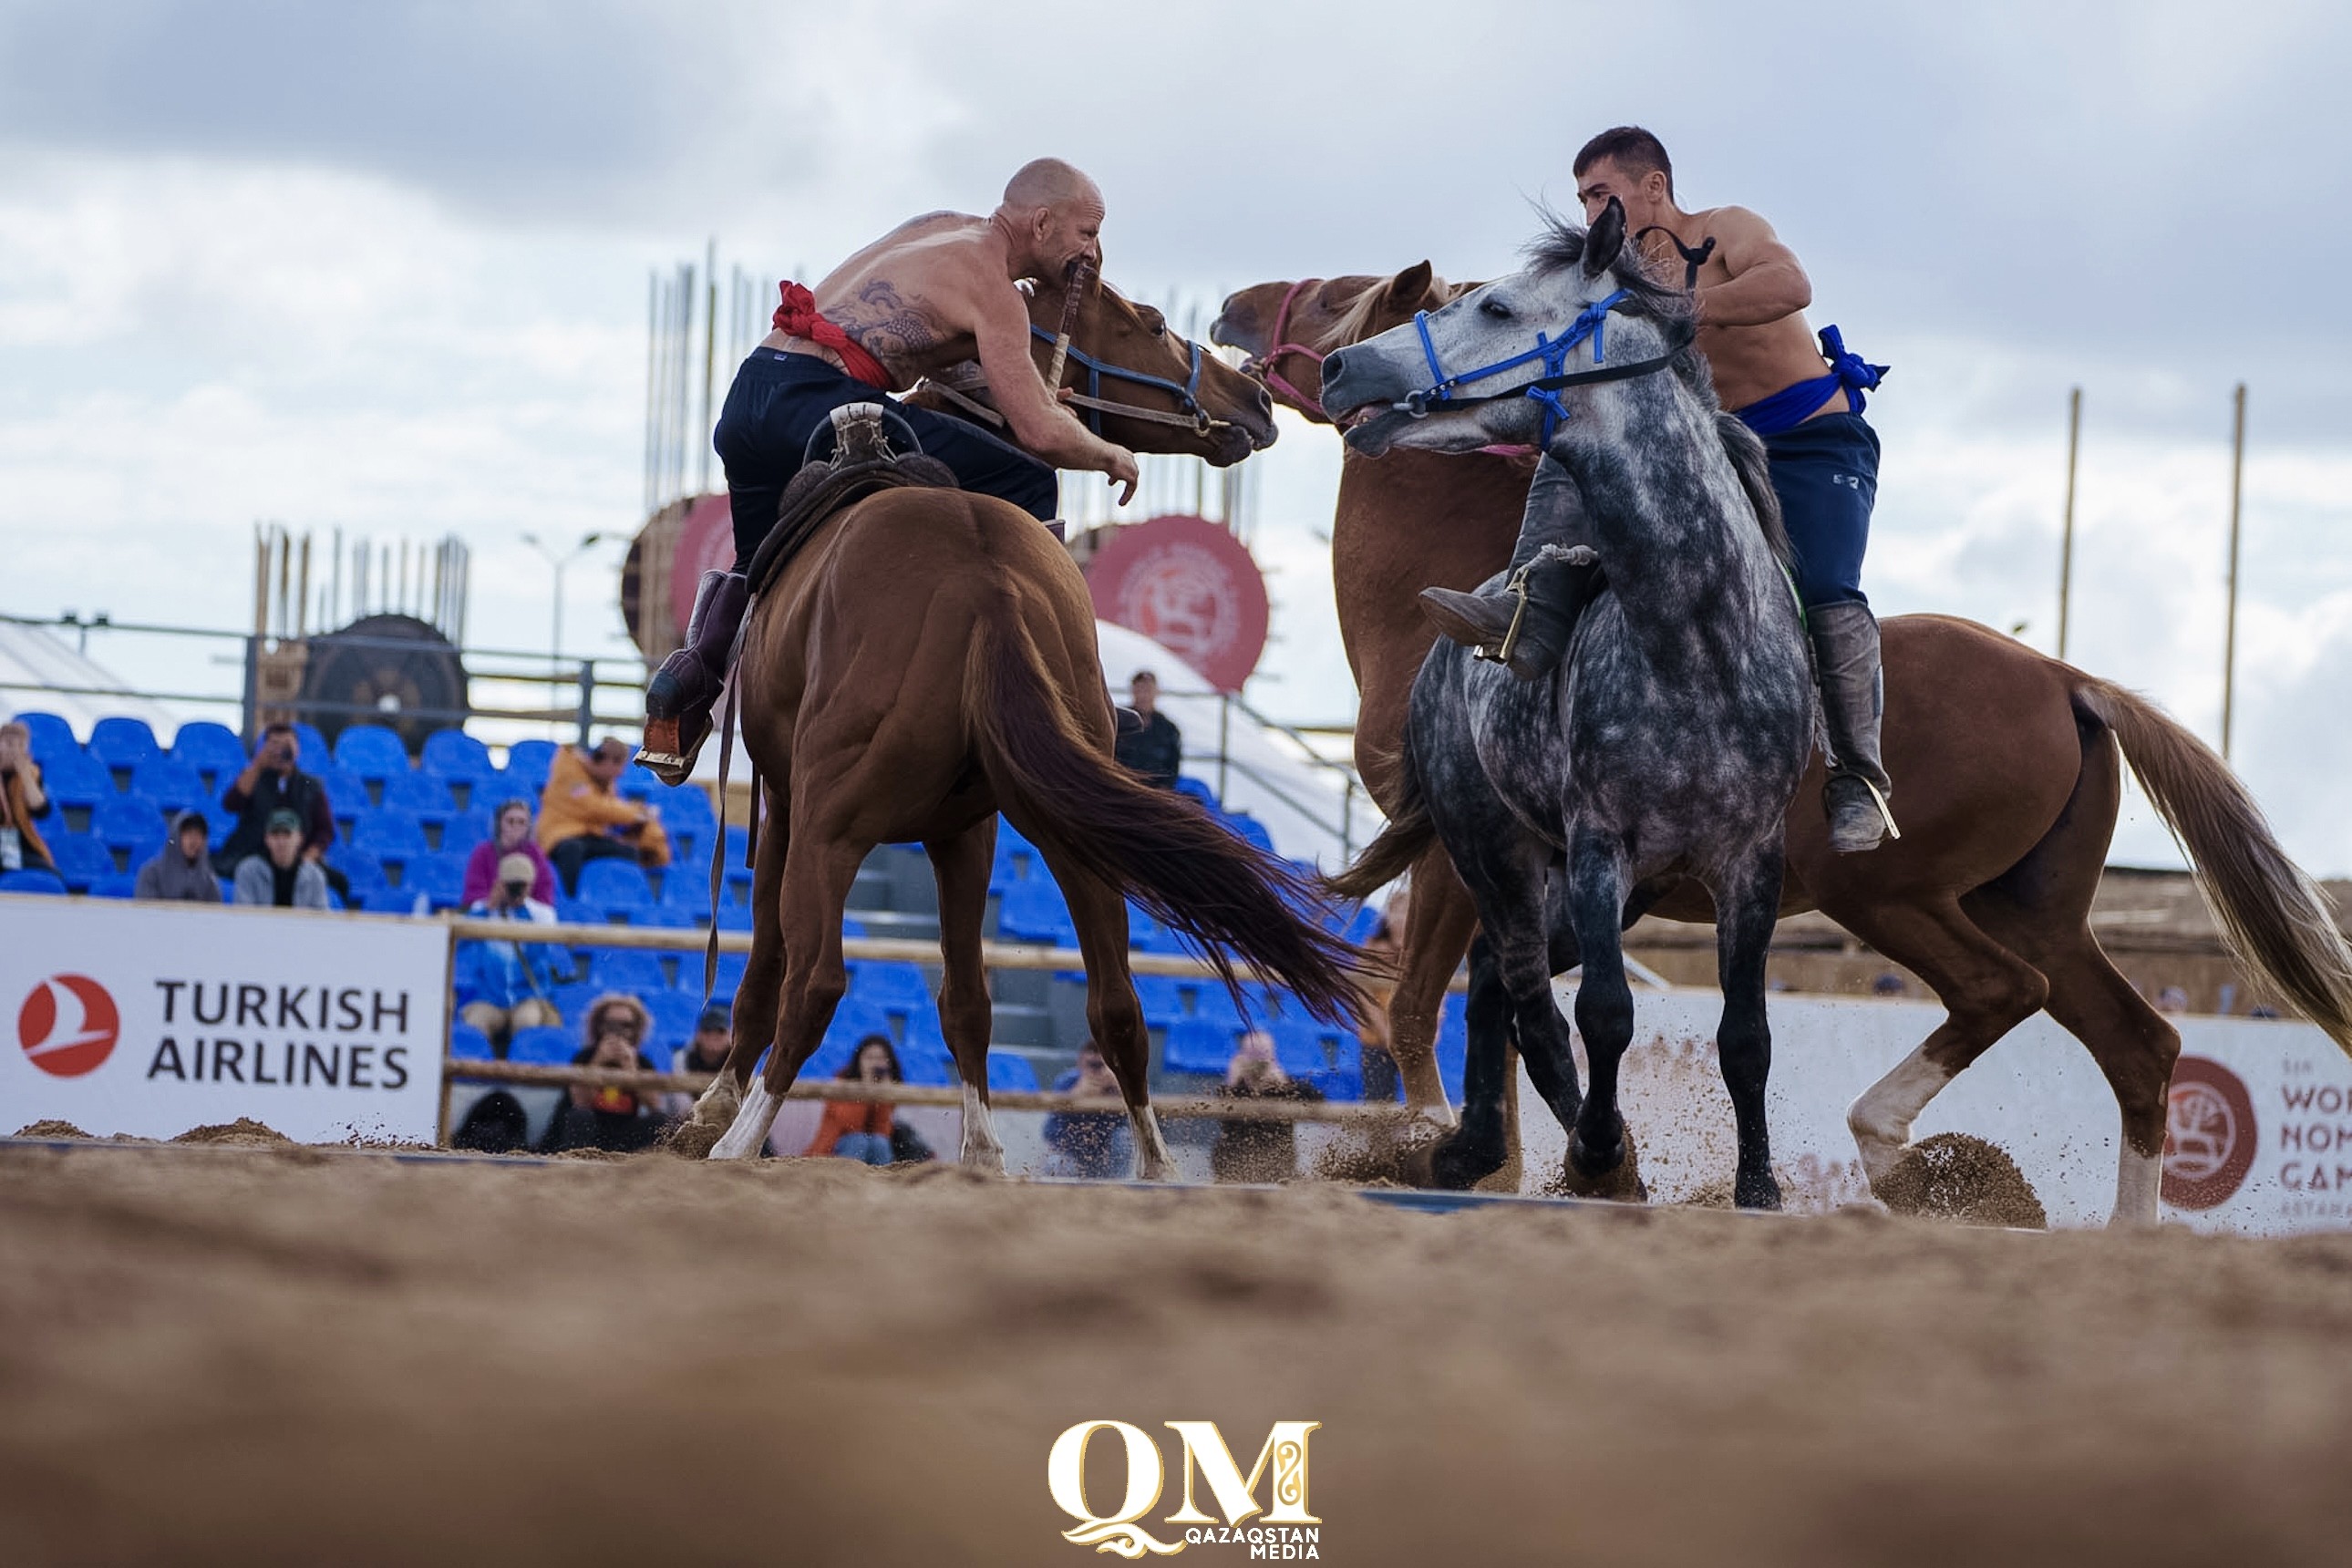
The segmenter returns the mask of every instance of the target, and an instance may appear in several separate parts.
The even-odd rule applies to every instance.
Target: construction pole
[[[704,359],[700,425],[696,432],[698,453],[698,495],[710,489],[710,467],[713,451],[711,440],[713,384],[715,373],[719,290],[717,287],[714,237],[709,242],[706,258],[705,355]]]
[[[2239,591],[2242,471],[2245,431],[2246,385],[2240,382],[2233,392],[2233,444],[2230,516],[2227,616],[2225,628],[2224,686],[2221,727],[2221,753],[2225,762],[2231,756],[2234,698],[2234,654]]]
[[[2069,393],[2069,435],[2066,468],[2066,482],[2063,525],[2056,657],[2063,661],[2067,656],[2071,598],[2071,572],[2074,538],[2074,519],[2082,390],[2077,386]]]

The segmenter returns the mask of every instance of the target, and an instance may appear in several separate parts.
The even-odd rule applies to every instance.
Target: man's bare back
[[[1731,205],[1688,214],[1678,209],[1654,170],[1638,174],[1604,157],[1580,174],[1578,195],[1591,218],[1614,195],[1626,206],[1629,229],[1663,228],[1684,247],[1694,250],[1712,237],[1716,244],[1696,279],[1700,325],[1696,343],[1709,362],[1718,398],[1726,409],[1741,409],[1791,385],[1823,375],[1827,368],[1803,312],[1812,294],[1801,264],[1759,215]],[[1663,276],[1680,278],[1685,262],[1664,234],[1649,233],[1641,239],[1643,255]],[[1813,416],[1847,411],[1851,405],[1843,388],[1837,388]]]
[[[973,277],[1004,279],[1003,245],[990,245],[993,232],[987,218],[944,211],[912,218],[848,258],[814,288],[819,310],[882,363],[891,375],[890,391],[904,391],[923,376],[973,358],[978,351],[966,299]],[[763,346],[817,354],[838,364],[838,356],[822,345],[779,330],[769,334]]]

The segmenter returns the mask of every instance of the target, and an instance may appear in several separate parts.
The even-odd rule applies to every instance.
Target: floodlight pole
[[[2230,519],[2223,700],[2221,724],[2221,755],[2226,763],[2231,755],[2234,700],[2234,651],[2239,595],[2242,474],[2247,386],[2240,382],[2233,392],[2233,442]]]
[[[2063,511],[2056,657],[2063,661],[2067,656],[2071,598],[2071,572],[2074,541],[2074,521],[2082,390],[2077,386],[2070,391],[2066,483]]]

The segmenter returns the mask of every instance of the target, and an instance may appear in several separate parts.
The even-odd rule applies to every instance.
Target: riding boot
[[[1474,648],[1479,658],[1503,663],[1519,679],[1534,682],[1552,671],[1563,658],[1581,612],[1603,583],[1598,555],[1589,546],[1547,544],[1500,587],[1484,594],[1465,594],[1441,588],[1424,589],[1419,596],[1423,614],[1447,638]]]
[[[710,710],[722,689],[730,653],[749,602],[749,580],[740,573],[709,570],[701,577],[683,646],[668,657],[647,685],[644,746],[637,760],[667,784],[680,784],[690,774],[695,756],[710,731]]]
[[[1879,629],[1869,606],[1853,600],[1808,607],[1808,618],[1830,745],[1830,775],[1823,794],[1831,848],[1843,854],[1875,849],[1886,834],[1900,837],[1888,805],[1892,785],[1880,759],[1884,687]]]

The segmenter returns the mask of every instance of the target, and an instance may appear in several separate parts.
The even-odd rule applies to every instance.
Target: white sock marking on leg
[[[1874,1181],[1890,1173],[1908,1142],[1913,1123],[1928,1102],[1948,1083],[1953,1075],[1926,1057],[1923,1047],[1915,1050],[1854,1101],[1847,1112],[1848,1126],[1856,1140],[1866,1174]]]
[[[993,1175],[1004,1175],[1003,1149],[992,1124],[992,1114],[975,1085],[966,1081],[963,1086],[961,1162],[965,1168]]]
[[[1129,1110],[1135,1149],[1137,1179],[1154,1182],[1173,1182],[1178,1174],[1172,1157],[1165,1143],[1154,1110],[1147,1104]]]
[[[730,1128],[710,1152],[711,1160],[754,1158],[764,1144],[782,1103],[781,1097],[772,1094],[763,1081],[755,1082]]]
[[[2112,1227],[2153,1226],[2159,1222],[2161,1157],[2137,1152],[2126,1139],[2120,1146],[2117,1195],[2110,1224]]]

